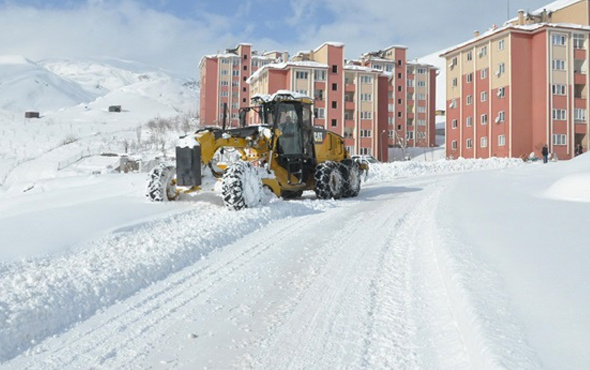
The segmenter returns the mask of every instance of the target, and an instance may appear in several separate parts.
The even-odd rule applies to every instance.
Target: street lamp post
[[[381,141],[381,161],[384,161],[384,147],[388,146],[387,145],[386,143],[384,146],[383,139],[383,134],[384,134],[388,131],[384,130],[383,130],[381,134],[380,143]]]

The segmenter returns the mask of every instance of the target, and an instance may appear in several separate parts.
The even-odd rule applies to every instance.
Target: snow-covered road
[[[376,185],[365,188],[357,199],[337,202],[309,200],[273,203],[267,208],[302,207],[305,217],[271,217],[272,221],[195,261],[176,273],[101,311],[55,337],[50,338],[7,364],[9,368],[77,368],[82,367],[127,368],[194,368],[199,367],[222,368],[472,368],[469,344],[455,319],[459,313],[447,294],[445,276],[441,272],[436,248],[438,240],[435,216],[439,195],[450,177],[443,176]],[[186,245],[194,243],[188,214],[181,224],[189,227],[175,229],[171,241],[185,240]],[[137,238],[141,228],[119,237],[118,242]],[[156,230],[172,220],[167,218],[149,226]],[[155,237],[143,235],[143,242],[150,244]],[[228,211],[208,209],[219,214]],[[486,361],[478,356],[475,361]]]
[[[29,238],[10,237],[10,252],[0,264],[0,369],[146,368],[161,369],[228,368],[388,368],[464,369],[485,368],[584,368],[590,359],[586,350],[590,328],[586,262],[589,255],[581,244],[589,197],[565,201],[589,186],[578,174],[589,169],[584,157],[570,163],[545,165],[500,160],[427,163],[394,163],[374,167],[358,198],[322,201],[307,193],[301,200],[273,201],[261,207],[234,212],[224,209],[217,194],[201,193],[182,202],[155,204],[143,200],[136,175],[90,177],[86,181],[40,182],[25,193],[7,191],[2,199],[2,209],[10,211],[1,220],[26,220],[26,215],[53,215],[45,221],[66,233],[70,228],[59,219],[86,227],[83,235],[73,234],[62,239],[75,244],[46,243],[46,249],[16,248],[22,242],[43,246],[43,233],[31,233]],[[573,215],[566,229],[544,216],[550,213],[559,217]],[[84,210],[93,217],[75,221],[70,210]],[[68,207],[58,207],[61,193],[67,194]],[[486,169],[495,170],[458,173],[465,169]],[[13,228],[28,230],[25,221]],[[108,185],[117,186],[115,195]]]

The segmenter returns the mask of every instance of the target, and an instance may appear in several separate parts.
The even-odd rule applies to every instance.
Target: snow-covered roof
[[[552,12],[563,9],[576,3],[583,1],[584,0],[557,0],[542,7],[534,11],[529,12],[534,15],[538,15],[544,11]],[[510,19],[505,23],[511,23],[517,20],[518,16]]]
[[[313,99],[307,95],[299,93],[294,91],[281,89],[283,90],[279,90],[273,94],[256,94],[252,96],[252,100],[257,99],[267,102],[276,100],[284,97],[292,99],[310,99],[313,103]]]
[[[327,69],[330,67],[326,64],[320,63],[313,61],[287,61],[289,62],[274,63],[268,64],[260,68],[250,76],[247,80],[249,84],[257,79],[261,73],[265,70],[272,69],[285,69],[290,66],[298,67],[302,67],[323,69]]]
[[[519,25],[515,25],[507,24],[498,28],[493,28],[465,42],[453,46],[441,52],[440,57],[458,50],[470,44],[489,37],[507,30],[535,31],[545,27],[556,28],[563,28],[576,29],[590,31],[590,26],[567,23],[533,23],[535,24]]]
[[[337,47],[344,47],[345,45],[345,44],[341,42],[329,41],[330,42],[325,42],[319,46],[314,49],[313,51],[316,52],[324,46],[327,45]]]

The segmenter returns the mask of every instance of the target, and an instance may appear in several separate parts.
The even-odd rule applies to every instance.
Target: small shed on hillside
[[[40,118],[40,116],[39,112],[30,111],[26,111],[28,112],[25,112],[25,118]]]
[[[115,112],[120,113],[121,111],[121,105],[112,105],[110,106],[109,107],[109,112]]]

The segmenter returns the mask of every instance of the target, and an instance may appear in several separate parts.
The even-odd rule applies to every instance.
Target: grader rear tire
[[[346,159],[341,162],[341,171],[344,179],[343,190],[343,197],[355,197],[359,194],[361,186],[361,172],[358,163],[350,159]]]
[[[332,198],[337,199],[341,198],[343,194],[343,184],[344,182],[342,174],[339,167],[342,166],[338,162],[326,161],[317,165],[314,177],[315,179],[315,186],[314,190],[318,199],[328,199]]]
[[[175,174],[175,168],[176,167],[162,163],[152,169],[149,174],[146,192],[146,196],[149,200],[157,202],[168,201],[173,201],[178,197],[179,193],[176,188],[176,183],[174,178]]]
[[[263,188],[261,179],[256,169],[249,162],[239,161],[230,165],[226,170],[222,179],[222,195],[225,206],[229,209],[234,210],[238,210],[255,207],[261,204],[265,195]]]

